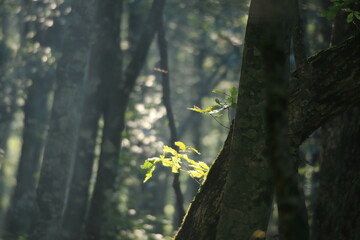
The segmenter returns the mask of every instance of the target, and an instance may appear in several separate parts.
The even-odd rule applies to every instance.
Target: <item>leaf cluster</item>
[[[163,153],[159,157],[155,157],[146,159],[144,163],[141,167],[143,169],[147,169],[146,178],[145,176],[144,182],[148,181],[152,176],[153,173],[156,168],[157,163],[161,163],[165,167],[169,167],[173,173],[179,173],[180,170],[186,171],[192,178],[197,179],[202,179],[202,182],[204,182],[206,178],[208,172],[210,168],[207,164],[201,161],[197,162],[192,159],[188,158],[188,153],[195,153],[200,155],[200,152],[192,147],[186,145],[182,142],[178,141],[174,143],[180,150],[178,151],[170,147],[165,145],[163,148]]]
[[[330,1],[334,4],[333,5],[329,7],[326,11],[324,11],[322,15],[328,19],[330,20],[334,18],[339,11],[344,11],[348,13],[347,18],[348,19],[346,19],[348,23],[352,22],[356,19],[360,20],[360,12],[356,10],[355,11],[355,6],[357,3],[358,5],[357,0],[332,0]]]
[[[224,96],[225,98],[223,99],[215,98],[215,104],[204,109],[202,109],[199,107],[195,106],[192,108],[187,108],[190,110],[201,113],[206,114],[208,114],[214,117],[220,117],[224,114],[220,114],[221,111],[231,108],[236,106],[237,92],[237,88],[233,87],[232,87],[229,92],[227,92],[221,91],[216,89],[211,92],[215,93],[220,94]]]

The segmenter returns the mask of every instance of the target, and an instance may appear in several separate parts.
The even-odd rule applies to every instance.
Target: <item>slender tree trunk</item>
[[[66,240],[81,239],[83,232],[83,226],[89,201],[89,193],[90,179],[92,174],[95,155],[95,150],[101,112],[101,108],[103,101],[101,93],[101,83],[107,79],[107,73],[115,70],[107,68],[108,60],[108,54],[113,50],[118,51],[116,44],[119,40],[121,8],[121,3],[114,1],[96,1],[96,17],[93,37],[95,42],[91,47],[89,68],[88,72],[89,78],[87,86],[85,90],[85,97],[81,122],[78,139],[78,144],[68,199],[68,203],[65,209],[64,216],[62,222],[62,234],[61,239]],[[111,63],[121,69],[118,59],[115,63]]]
[[[117,166],[121,131],[118,127],[122,127],[121,115],[118,115],[118,110],[121,97],[122,63],[122,58],[119,46],[122,8],[123,2],[114,0],[110,1],[100,1],[97,2],[97,27],[99,32],[96,36],[96,43],[94,47],[94,58],[98,58],[98,62],[92,67],[97,68],[98,73],[96,82],[100,83],[99,96],[97,100],[101,102],[99,108],[104,113],[104,124],[100,159],[97,180],[90,207],[90,210],[84,235],[85,239],[104,239],[104,230],[109,224],[107,219],[109,212],[114,210],[108,199],[113,199],[112,195],[114,191],[116,182]],[[91,138],[93,142],[91,151],[94,150],[96,136],[96,132],[92,130]],[[76,228],[69,223],[64,222],[64,226],[72,229],[73,234],[76,234]],[[89,182],[90,172],[87,173],[87,185]],[[68,214],[70,218],[73,213],[70,208]],[[77,183],[73,179],[74,191]],[[92,125],[97,124],[95,117]],[[89,171],[91,170],[89,162],[87,167]],[[83,161],[90,161],[88,158]],[[68,238],[72,240],[78,238]],[[96,99],[91,100],[96,102]]]
[[[162,97],[166,112],[169,123],[170,137],[170,145],[172,148],[176,149],[175,141],[178,140],[176,127],[175,120],[171,104],[170,83],[169,71],[168,64],[168,59],[167,44],[165,34],[163,15],[160,19],[158,26],[158,46],[160,54],[160,67],[162,70],[161,74],[162,78],[163,97]],[[174,176],[172,185],[175,192],[176,202],[175,201],[176,210],[176,214],[174,224],[174,228],[178,228],[180,225],[185,214],[184,205],[184,200],[182,192],[180,187],[180,183],[179,179],[180,173],[175,173]]]
[[[130,63],[126,68],[123,82],[118,72],[120,67],[118,59],[120,52],[112,50],[107,56],[112,61],[105,64],[111,69],[107,82],[102,85],[104,98],[103,106],[104,120],[104,125],[99,163],[99,167],[94,191],[91,202],[85,230],[85,240],[96,240],[106,238],[112,239],[114,236],[102,236],[106,228],[111,224],[107,219],[111,211],[115,211],[114,202],[111,200],[116,189],[116,176],[118,172],[118,161],[120,149],[121,137],[121,133],[124,128],[124,118],[130,94],[135,84],[138,75],[145,61],[147,53],[156,31],[156,25],[162,15],[164,4],[164,0],[154,0],[148,20],[148,26],[144,28],[137,46],[134,51],[133,57]],[[118,41],[115,45],[118,46]]]
[[[0,53],[2,61],[0,60],[0,85],[0,150],[0,202],[3,203],[3,200],[6,199],[6,192],[12,192],[7,189],[8,186],[5,183],[5,175],[7,147],[7,142],[11,134],[11,126],[15,113],[17,110],[17,102],[19,87],[23,78],[24,71],[20,70],[11,78],[7,75],[8,71],[6,65],[11,64],[10,59],[14,62],[17,60],[21,60],[22,56],[22,49],[24,46],[23,41],[24,37],[27,32],[23,26],[27,24],[19,24],[19,32],[20,38],[18,43],[20,46],[13,59],[11,57],[11,53],[7,45],[10,41],[12,32],[10,25],[11,20],[18,18],[20,22],[23,20],[23,8],[16,17],[11,13],[10,8],[4,5],[2,19],[2,28],[3,40],[2,40]],[[5,218],[5,212],[4,205],[1,203],[0,210],[0,232],[2,232]]]
[[[7,149],[7,142],[10,132],[10,122],[11,124],[13,110],[11,106],[12,104],[12,93],[15,89],[13,88],[11,83],[6,79],[6,66],[8,61],[10,52],[4,40],[0,40],[0,130],[1,134],[0,139],[0,171],[3,167],[5,156]]]
[[[55,79],[53,66],[44,66],[44,63],[39,60],[33,63],[37,69],[36,73],[26,72],[26,77],[32,81],[31,85],[27,90],[27,96],[24,108],[24,126],[22,140],[21,154],[17,170],[16,183],[6,218],[6,234],[13,238],[23,235],[27,235],[31,229],[31,223],[35,216],[35,194],[43,151],[50,113],[50,94],[53,89]],[[25,23],[23,27],[22,38],[22,44],[32,43],[38,41],[43,45],[44,41],[52,48],[52,52],[56,52],[55,45],[48,37],[46,33],[49,29],[46,30],[39,28],[39,23]],[[44,3],[32,4],[24,0],[23,10],[25,15],[40,11]],[[40,37],[36,39],[26,39],[26,36],[32,28]],[[56,31],[52,31],[54,38],[61,36],[61,28],[57,28]]]
[[[36,76],[39,78],[33,80],[33,85],[28,89],[27,99],[24,108],[24,113],[25,117],[23,135],[23,141],[17,175],[17,183],[15,187],[13,196],[11,200],[11,204],[6,217],[6,234],[15,238],[18,236],[26,234],[30,231],[31,223],[34,217],[35,201],[35,194],[42,155],[50,109],[49,108],[49,94],[53,87],[53,77],[50,73],[43,76]]]
[[[129,51],[130,55],[132,54],[136,46],[141,34],[142,27],[144,23],[145,18],[143,12],[144,6],[144,1],[140,0],[135,0],[133,1],[128,1],[128,6],[127,4],[129,13],[128,20],[128,33]]]
[[[56,75],[57,83],[48,137],[46,142],[44,156],[39,183],[37,190],[37,202],[39,209],[39,215],[36,226],[32,234],[30,239],[36,240],[47,239],[56,239],[59,231],[64,204],[67,188],[70,170],[75,154],[80,116],[82,101],[84,83],[86,78],[85,73],[85,68],[88,62],[89,42],[89,33],[88,24],[91,20],[92,13],[91,12],[92,2],[87,2],[85,6],[81,0],[74,0],[72,6],[68,27],[65,34],[62,56],[58,64]]]
[[[8,80],[10,79],[6,79],[6,66],[8,61],[10,52],[5,42],[5,41],[0,40],[0,134],[0,198],[0,236],[2,231],[5,214],[5,208],[3,204],[5,197],[6,188],[5,181],[5,170],[7,150],[7,142],[10,135],[11,125],[16,107],[16,85]]]

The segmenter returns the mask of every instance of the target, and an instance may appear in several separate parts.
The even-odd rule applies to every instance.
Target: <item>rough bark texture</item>
[[[359,176],[360,168],[360,116],[359,103],[356,108],[353,108],[342,114],[333,118],[326,122],[322,128],[322,146],[321,163],[319,175],[320,186],[319,187],[319,196],[317,200],[314,214],[313,239],[320,240],[326,239],[329,240],[354,240],[360,238],[360,211],[359,207],[360,201],[360,180]],[[348,13],[340,12],[336,17],[334,22],[331,45],[335,45],[351,34],[356,30],[353,24],[346,24],[346,17]]]
[[[358,57],[360,53],[360,46],[358,43],[360,40],[360,36],[357,35],[334,47],[321,52],[309,58],[309,63],[311,67],[312,71],[309,79],[305,79],[299,78],[298,73],[302,70],[298,70],[293,75],[293,85],[289,100],[289,113],[290,135],[294,144],[298,146],[315,130],[330,118],[354,106],[360,102],[359,96],[360,88],[360,58]]]
[[[358,57],[360,54],[359,37],[350,39],[336,47],[323,51],[309,59],[309,63],[313,65],[314,70],[311,74],[312,78],[318,84],[308,84],[307,82],[297,79],[295,86],[291,88],[289,100],[289,122],[290,140],[294,146],[298,146],[316,129],[324,122],[332,116],[340,113],[360,102],[360,65]],[[209,173],[207,180],[202,187],[191,205],[175,238],[177,240],[201,240],[214,239],[219,215],[219,207],[227,173],[228,156],[229,146],[229,140],[227,140],[223,150],[215,161]],[[339,74],[340,69],[345,69],[344,74]],[[292,75],[296,81],[296,72]],[[332,96],[340,101],[332,100]],[[331,100],[327,102],[323,100],[323,98]],[[321,86],[327,86],[325,89]]]
[[[265,80],[268,74],[262,53],[277,40],[271,38],[278,37],[274,34],[279,30],[285,31],[285,35],[290,34],[289,29],[284,22],[283,9],[294,9],[290,1],[285,2],[279,1],[258,0],[251,2],[245,40],[244,52],[234,128],[234,132],[232,137],[229,164],[229,173],[227,177],[221,209],[220,220],[217,229],[216,240],[249,239],[256,230],[266,231],[271,211],[273,190],[269,167],[265,154]],[[264,12],[264,6],[269,10]],[[287,23],[291,18],[287,16]],[[257,36],[260,31],[262,36]]]
[[[72,2],[72,10],[69,22],[63,47],[63,54],[57,66],[56,79],[56,87],[48,137],[45,146],[44,158],[37,193],[37,202],[39,209],[39,215],[37,223],[32,235],[31,239],[35,240],[48,239],[56,239],[56,233],[59,229],[64,203],[70,169],[74,156],[76,148],[78,127],[80,122],[80,112],[82,100],[82,90],[85,78],[84,72],[88,59],[88,49],[89,41],[88,30],[90,15],[90,8],[91,2],[87,2],[85,7],[82,0],[76,0]]]
[[[314,240],[355,240],[360,239],[360,198],[359,194],[360,188],[360,179],[359,175],[360,169],[360,112],[358,108],[350,110],[340,116],[336,117],[326,124],[326,128],[323,128],[322,132],[323,144],[320,177],[319,195],[315,210],[314,223]]]

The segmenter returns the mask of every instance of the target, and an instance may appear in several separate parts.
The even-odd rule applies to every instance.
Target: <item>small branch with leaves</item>
[[[205,180],[210,168],[205,162],[199,161],[198,162],[194,160],[189,158],[188,153],[195,153],[200,155],[200,152],[194,148],[186,145],[182,142],[178,141],[174,144],[180,149],[178,151],[170,147],[165,145],[163,148],[163,153],[158,157],[148,158],[141,167],[143,169],[147,169],[146,178],[145,176],[144,182],[148,181],[152,176],[153,173],[156,168],[157,163],[161,163],[165,167],[170,167],[173,173],[177,173],[181,170],[186,172],[200,184],[199,178],[202,184]]]
[[[201,113],[206,114],[208,114],[214,118],[218,123],[224,127],[229,129],[229,127],[224,126],[224,125],[216,119],[222,116],[223,116],[222,111],[227,110],[228,110],[235,107],[236,106],[237,92],[237,88],[233,87],[232,87],[229,92],[227,92],[221,91],[216,89],[211,92],[215,93],[220,94],[224,96],[225,98],[223,99],[215,98],[215,103],[217,104],[208,107],[204,109],[202,109],[199,107],[195,106],[192,108],[187,108],[190,110]]]

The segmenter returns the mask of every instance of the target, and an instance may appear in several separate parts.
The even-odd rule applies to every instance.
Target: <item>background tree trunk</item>
[[[110,51],[116,54],[119,50],[116,44],[119,42],[120,20],[122,3],[114,1],[96,1],[96,16],[92,38],[94,41],[90,48],[90,60],[88,72],[89,79],[85,91],[85,97],[81,122],[78,138],[78,144],[68,199],[68,203],[65,209],[64,216],[62,223],[61,239],[66,240],[82,239],[84,221],[89,201],[90,181],[93,170],[96,143],[99,127],[99,120],[101,116],[101,109],[103,102],[103,98],[101,86],[107,79],[108,75],[115,74],[119,74],[115,77],[120,78],[119,72],[110,72],[115,70],[108,67],[109,61],[111,65],[121,69],[121,63],[117,58],[115,62],[110,62],[115,59],[108,59]]]
[[[111,49],[107,56],[111,61],[103,64],[112,70],[108,72],[109,76],[107,82],[102,85],[102,89],[104,98],[103,103],[104,125],[99,163],[96,182],[94,191],[90,205],[88,217],[85,230],[85,240],[97,240],[106,237],[112,240],[114,236],[102,236],[101,233],[112,224],[106,218],[111,212],[115,210],[113,199],[116,188],[116,177],[118,173],[119,164],[118,164],[120,149],[121,137],[121,133],[124,128],[124,120],[130,94],[134,86],[140,71],[145,62],[147,53],[156,31],[156,26],[162,14],[165,0],[154,0],[148,19],[148,26],[144,28],[138,44],[134,50],[133,58],[127,67],[124,74],[124,81],[121,81],[119,72],[120,68],[119,50]],[[113,46],[118,46],[118,41],[111,44]]]
[[[17,175],[17,182],[8,212],[6,218],[6,233],[13,237],[27,234],[31,229],[31,223],[34,218],[34,210],[36,205],[35,200],[35,192],[37,184],[45,137],[50,110],[48,105],[49,99],[49,94],[53,88],[53,74],[50,73],[45,76],[37,76],[37,79],[33,79],[33,83],[28,91],[27,98],[24,109],[25,118],[24,122],[23,139],[20,162],[19,163]]]
[[[167,117],[169,123],[170,139],[169,144],[171,148],[177,149],[175,143],[178,139],[177,131],[175,121],[175,117],[173,112],[171,103],[170,82],[168,62],[168,56],[167,45],[164,26],[164,20],[162,15],[158,25],[157,33],[158,47],[160,55],[160,69],[164,71],[161,74],[162,78],[163,98],[162,96],[164,106],[165,106]],[[180,178],[180,173],[176,173],[172,175],[174,176],[172,185],[175,193],[176,202],[175,200],[176,211],[174,225],[175,229],[179,227],[185,214],[184,205],[184,198],[183,194],[181,190],[179,176]]]
[[[80,110],[82,106],[83,96],[82,90],[86,78],[85,73],[85,68],[88,63],[89,41],[89,34],[88,23],[91,22],[93,9],[94,7],[91,1],[87,2],[85,6],[81,0],[76,0],[72,2],[72,10],[70,15],[69,23],[65,33],[65,40],[63,44],[62,56],[57,66],[56,79],[56,87],[48,137],[46,142],[44,156],[39,183],[37,190],[37,201],[39,209],[39,215],[35,229],[32,234],[30,239],[36,240],[47,239],[56,239],[58,235],[68,183],[68,178],[75,154],[77,142],[77,135],[80,122]]]
[[[39,42],[42,47],[50,47],[54,57],[58,50],[56,42],[52,41],[55,38],[60,38],[63,29],[58,27],[54,29],[50,28],[45,29],[41,28],[39,22],[30,22],[24,21],[23,31],[21,35],[21,40],[23,45],[21,50],[24,60],[28,60],[36,71],[31,72],[30,70],[23,73],[27,81],[31,80],[31,86],[27,88],[26,100],[23,108],[24,116],[24,125],[22,139],[21,153],[17,170],[16,183],[8,211],[6,217],[6,234],[12,238],[17,238],[18,236],[27,235],[31,229],[31,222],[33,221],[36,207],[35,198],[36,200],[35,192],[37,184],[44,147],[51,107],[50,104],[50,95],[53,91],[55,79],[55,66],[41,61],[33,56],[26,58],[26,48],[30,45]],[[44,6],[44,2],[38,3],[30,3],[24,0],[22,8],[23,15],[27,15],[33,12],[39,13]],[[32,28],[40,37],[28,39],[27,35]],[[52,31],[54,38],[50,40],[47,32]],[[56,20],[54,26],[60,23]]]

